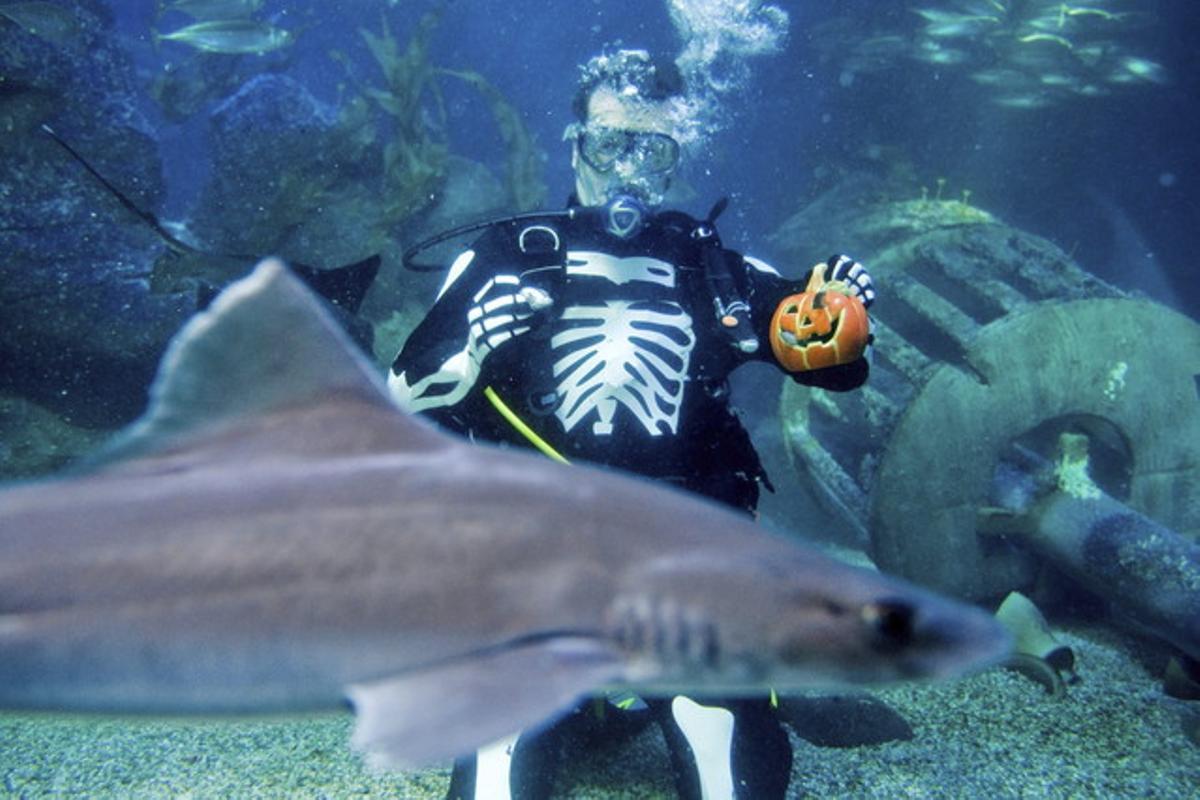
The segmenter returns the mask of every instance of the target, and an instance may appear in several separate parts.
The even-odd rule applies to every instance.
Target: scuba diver
[[[771,488],[748,435],[729,404],[729,374],[748,361],[772,362],[800,383],[840,392],[857,388],[867,379],[870,324],[865,311],[875,294],[868,271],[847,256],[834,256],[798,281],[785,279],[767,264],[723,247],[714,224],[723,201],[703,221],[662,207],[683,153],[676,127],[686,84],[675,65],[640,50],[622,50],[593,58],[586,67],[572,107],[578,120],[568,128],[576,190],[565,211],[528,214],[473,227],[483,233],[453,261],[433,307],[404,344],[388,375],[388,387],[399,404],[467,437],[536,448],[558,460],[590,462],[645,475],[753,514],[761,484]],[[680,697],[671,701],[634,699],[586,704],[548,729],[456,762],[449,796],[469,800],[497,787],[522,799],[549,797],[562,751],[605,732],[601,717],[629,732],[653,720],[662,727],[680,797],[783,798],[793,762],[790,742],[767,698],[739,698],[708,706]]]

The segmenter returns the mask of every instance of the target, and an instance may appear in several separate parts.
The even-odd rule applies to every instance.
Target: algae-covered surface
[[[1200,749],[1185,737],[1182,719],[1190,705],[1163,696],[1159,683],[1114,639],[1102,631],[1061,634],[1075,650],[1081,679],[1059,700],[1018,674],[998,669],[951,684],[897,686],[872,693],[909,720],[914,739],[858,748],[820,748],[793,735],[795,754],[790,797],[903,798],[976,797],[1118,797],[1193,798],[1200,783]],[[0,714],[0,789],[6,797],[131,797],[148,798],[359,797],[442,798],[448,784],[449,764],[418,772],[374,773],[347,747],[352,721],[348,713],[289,719],[177,721],[18,714]],[[556,796],[567,798],[671,798],[662,739],[652,726],[631,743],[616,742],[564,770]]]

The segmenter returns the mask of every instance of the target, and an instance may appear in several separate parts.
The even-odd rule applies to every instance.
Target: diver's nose
[[[614,170],[620,178],[625,179],[636,176],[639,172],[639,159],[632,155],[628,155],[617,160]]]

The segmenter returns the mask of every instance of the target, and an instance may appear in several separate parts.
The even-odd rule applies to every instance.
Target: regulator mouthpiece
[[[604,207],[604,218],[605,228],[608,233],[623,239],[629,239],[636,235],[645,227],[649,213],[647,206],[635,196],[627,194],[619,194],[611,199]]]

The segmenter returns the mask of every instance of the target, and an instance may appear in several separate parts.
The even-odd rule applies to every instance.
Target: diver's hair
[[[683,95],[686,90],[685,81],[680,71],[673,61],[654,56],[644,50],[623,50],[594,56],[582,67],[577,91],[572,102],[572,111],[580,122],[587,122],[589,100],[596,89],[606,86],[619,94],[632,93],[644,100],[656,102]]]

